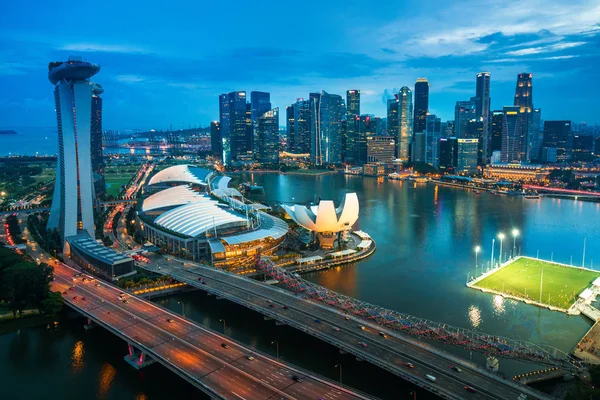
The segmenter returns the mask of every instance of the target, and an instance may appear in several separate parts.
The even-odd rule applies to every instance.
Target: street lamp
[[[335,365],[336,368],[339,367],[339,381],[341,385],[342,383],[342,365],[343,364],[339,363]]]
[[[475,264],[476,270],[475,277],[477,277],[478,258],[478,253],[479,253],[481,249],[479,245],[477,246],[476,246],[474,250],[475,250]]]
[[[223,331],[225,335],[226,327],[226,323],[225,319],[221,319],[218,321],[223,323]]]
[[[500,266],[502,263],[502,252],[503,240],[505,237],[506,236],[502,233],[500,233],[499,232],[498,237],[500,240],[500,247],[499,262]]]
[[[276,340],[271,342],[272,346],[274,343],[276,346],[276,355],[278,359],[279,357],[279,342]]]
[[[512,230],[513,240],[513,258],[516,257],[516,237],[520,234],[519,230],[515,228],[515,229]]]
[[[182,312],[182,316],[185,317],[184,305],[183,301],[179,301],[176,303],[181,304]]]

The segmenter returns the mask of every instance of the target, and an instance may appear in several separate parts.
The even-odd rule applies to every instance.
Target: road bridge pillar
[[[89,330],[94,329],[97,325],[89,318],[87,318],[87,320],[85,324],[84,323],[84,328],[86,331]]]
[[[128,354],[124,356],[124,360],[129,364],[138,370],[152,364],[156,361],[142,351],[136,349],[134,345],[128,342]]]

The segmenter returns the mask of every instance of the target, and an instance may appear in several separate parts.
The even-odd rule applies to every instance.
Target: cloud
[[[138,83],[146,81],[148,81],[148,79],[142,76],[136,75],[118,75],[114,78],[118,81],[124,83]]]
[[[524,48],[522,49],[507,52],[506,55],[518,56],[535,54],[551,52],[555,52],[567,49],[584,45],[587,42],[562,42],[554,44],[545,46]]]
[[[142,54],[146,54],[150,52],[142,48],[136,46],[113,44],[85,43],[72,43],[70,44],[66,44],[62,46],[59,46],[58,50],[81,52],[100,52],[119,53]]]

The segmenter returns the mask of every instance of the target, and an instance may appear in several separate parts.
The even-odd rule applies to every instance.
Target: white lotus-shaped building
[[[329,200],[321,200],[317,206],[306,207],[302,205],[282,206],[285,212],[297,223],[308,230],[317,233],[322,247],[328,247],[333,246],[334,235],[340,232],[344,233],[348,232],[357,220],[359,213],[359,203],[356,193],[347,193],[343,199],[340,205],[336,208],[333,201]]]

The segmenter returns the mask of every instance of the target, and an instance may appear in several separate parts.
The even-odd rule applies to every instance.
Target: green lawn
[[[538,260],[526,258],[521,258],[478,282],[475,286],[492,290],[540,302],[540,282],[543,268],[542,303],[562,308],[567,309],[576,301],[577,297],[600,273],[561,266]]]
[[[138,168],[137,166],[107,166],[105,169],[104,175],[106,186],[107,195],[113,195],[115,196],[119,194],[121,190],[121,186],[126,184],[136,175]]]

